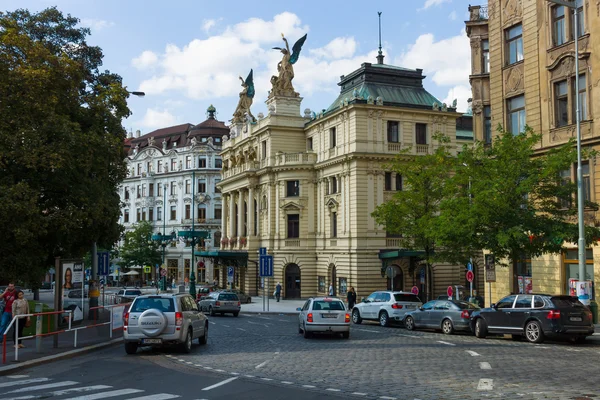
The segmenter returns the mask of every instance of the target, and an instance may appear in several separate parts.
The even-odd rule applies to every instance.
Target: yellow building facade
[[[573,15],[569,8],[546,1],[536,0],[489,0],[487,6],[469,6],[470,19],[466,23],[467,33],[471,41],[472,69],[470,77],[473,97],[473,131],[476,139],[492,146],[496,126],[501,125],[511,132],[521,132],[526,124],[543,136],[538,149],[540,153],[562,144],[576,136],[576,97],[580,100],[582,148],[600,150],[600,126],[593,121],[600,113],[600,74],[600,3],[581,0],[576,1],[579,21],[576,34]],[[526,255],[515,265],[505,268],[496,268],[496,282],[486,285],[486,300],[491,296],[493,302],[510,293],[534,292],[556,294],[572,293],[571,282],[579,278],[577,259],[577,244],[565,242],[563,254],[549,254],[532,260]],[[587,200],[600,202],[600,170],[594,158],[582,161],[584,192]],[[587,251],[586,274],[585,280],[595,282],[600,279],[600,248],[590,246]],[[600,225],[598,212],[585,209],[585,224]],[[575,72],[575,33],[579,42],[579,71]],[[570,170],[564,171],[562,178],[576,180],[576,163]],[[579,75],[580,91],[576,93],[575,80]],[[574,198],[570,206],[577,207]],[[600,294],[596,286],[594,296]]]

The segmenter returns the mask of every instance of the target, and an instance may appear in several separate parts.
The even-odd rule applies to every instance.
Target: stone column
[[[229,197],[228,206],[229,204],[229,216],[228,221],[229,227],[228,232],[229,238],[234,237],[235,235],[234,227],[235,211],[235,203],[234,192],[231,192],[228,197]]]
[[[222,228],[221,226],[222,234],[222,238],[224,238],[228,237],[228,219],[229,221],[228,214],[228,209],[229,197],[231,196],[223,194],[222,197]],[[219,245],[220,247],[220,242]]]
[[[255,211],[254,206],[254,186],[250,186],[249,188],[248,201],[248,219],[247,217],[248,225],[248,236],[251,237],[255,236],[254,233],[254,215]]]
[[[245,236],[244,235],[244,228],[243,230],[245,218],[244,209],[244,194],[243,189],[239,189],[238,192],[238,220],[237,224],[238,228],[237,233],[238,241],[239,243],[239,237]]]

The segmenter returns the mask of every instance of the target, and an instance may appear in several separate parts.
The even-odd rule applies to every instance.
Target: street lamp
[[[580,127],[581,123],[579,92],[579,62],[578,39],[578,21],[577,4],[578,0],[569,1],[563,0],[548,0],[549,2],[566,7],[572,10],[574,15],[573,26],[575,54],[575,78],[576,108],[577,162],[577,200],[579,237],[578,241],[579,281],[585,281],[585,268],[586,264],[585,251],[585,238],[583,182],[581,160],[582,156],[581,149],[581,131]]]
[[[160,232],[152,236],[152,240],[159,243],[162,248],[162,263],[161,268],[165,269],[165,249],[168,244],[172,242],[175,238],[175,234],[173,231],[170,235],[166,235],[165,231],[166,229],[166,199],[167,187],[165,184],[164,188],[163,199],[163,230],[162,235]],[[166,290],[166,275],[160,279],[161,283],[161,290]]]

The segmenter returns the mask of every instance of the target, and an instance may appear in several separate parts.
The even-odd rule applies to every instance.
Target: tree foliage
[[[108,71],[100,72],[103,54],[100,48],[88,45],[86,38],[90,33],[89,29],[77,27],[79,19],[61,13],[54,7],[35,14],[22,10],[0,14],[0,143],[0,224],[4,226],[0,238],[0,279],[15,279],[34,284],[54,262],[54,256],[80,257],[91,248],[93,241],[109,249],[122,233],[117,223],[120,213],[120,202],[116,188],[125,176],[123,141],[126,135],[120,121],[130,114],[126,101],[128,94],[122,85],[121,77]]]
[[[133,229],[125,233],[123,245],[119,249],[119,254],[121,259],[121,263],[124,267],[129,268],[136,266],[154,266],[161,263],[161,253],[159,249],[159,243],[151,239],[153,232],[153,228],[151,223],[146,220],[135,225]]]

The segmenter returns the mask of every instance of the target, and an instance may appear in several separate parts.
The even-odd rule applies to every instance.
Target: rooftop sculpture
[[[273,75],[271,79],[272,89],[269,96],[288,96],[297,97],[300,95],[295,92],[292,82],[294,75],[293,63],[294,65],[297,61],[302,47],[307,37],[307,33],[297,41],[292,48],[292,53],[290,54],[289,44],[282,32],[282,37],[285,44],[285,48],[275,47],[273,49],[280,50],[283,55],[282,59],[278,64],[278,76]]]

